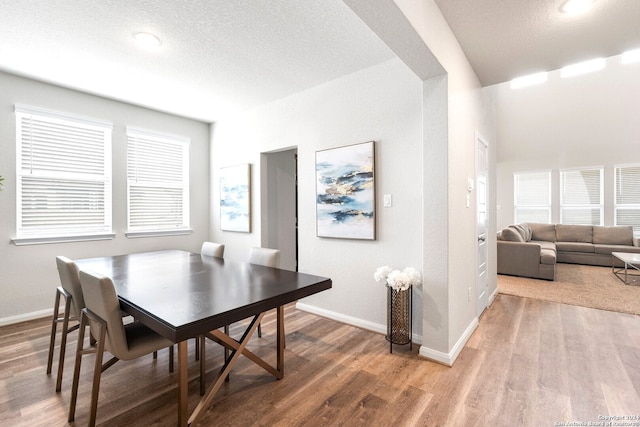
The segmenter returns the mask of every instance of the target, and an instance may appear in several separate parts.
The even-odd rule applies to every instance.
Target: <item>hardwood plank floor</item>
[[[482,317],[479,325],[452,369],[420,358],[407,346],[396,346],[392,355],[383,336],[295,310],[291,305],[285,311],[287,342],[284,379],[278,381],[242,357],[199,425],[250,426],[551,426],[570,421],[598,423],[603,416],[638,417],[627,421],[640,426],[640,317],[504,295],[499,295]],[[45,375],[50,321],[43,319],[0,328],[0,426],[65,426],[67,417],[77,332],[70,335],[61,394],[54,391],[57,362],[52,375]],[[112,426],[174,426],[176,419],[176,374],[168,372],[168,351],[161,351],[156,361],[149,357],[129,362],[119,362],[103,374],[98,407],[98,424]],[[263,321],[263,339],[253,338],[250,350],[273,361],[275,357],[275,313],[269,313]],[[92,356],[83,363],[75,425],[87,424]],[[222,359],[222,350],[212,343],[207,343],[208,384],[212,382]],[[198,366],[190,354],[189,408],[193,409],[198,399]],[[241,325],[234,325],[232,331],[239,333]]]

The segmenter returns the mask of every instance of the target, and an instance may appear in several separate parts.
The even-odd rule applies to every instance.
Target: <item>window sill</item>
[[[178,230],[168,230],[146,231],[134,231],[126,232],[125,235],[128,238],[136,238],[155,237],[172,236],[187,235],[192,233],[194,231],[191,229],[182,229]]]
[[[50,244],[76,242],[106,240],[110,240],[115,238],[115,234],[111,233],[106,234],[85,235],[77,236],[66,236],[44,237],[15,238],[10,241],[17,246],[29,245]]]

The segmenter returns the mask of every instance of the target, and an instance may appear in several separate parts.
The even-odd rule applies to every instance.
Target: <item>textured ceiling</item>
[[[583,15],[570,17],[560,12],[560,7],[566,0],[435,0],[458,40],[482,84],[486,86],[507,81],[517,77],[535,72],[556,70],[566,65],[599,57],[607,57],[617,55],[627,50],[640,48],[640,0],[595,0],[592,9]]]
[[[438,68],[429,52],[417,47],[404,18],[390,15],[392,0],[345,0],[351,8],[341,0],[36,0],[0,0],[0,69],[79,90],[206,121],[216,121],[225,114],[281,98],[392,58],[394,54],[357,15],[365,14],[369,23],[388,20],[385,25],[372,26],[378,31],[384,27],[385,39],[397,34],[395,49],[414,47],[415,55],[425,59],[422,67],[427,74]],[[535,71],[557,69],[565,65],[594,57],[616,55],[627,49],[640,48],[640,0],[596,0],[592,12],[571,19],[558,11],[563,0],[435,0],[459,41],[483,86],[499,83]],[[132,34],[139,31],[149,31],[161,37],[162,45],[156,50],[144,50],[135,45]]]
[[[268,102],[393,58],[393,54],[341,0],[304,1],[294,0],[245,1],[215,0],[62,0],[58,1],[0,0],[0,69],[76,89],[207,121],[214,121],[226,113]],[[163,45],[152,51],[140,49],[134,42],[133,32],[148,31],[160,37]]]

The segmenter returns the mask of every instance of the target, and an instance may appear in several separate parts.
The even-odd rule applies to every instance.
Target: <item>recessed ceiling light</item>
[[[571,65],[561,68],[561,77],[570,77],[587,73],[597,71],[604,68],[606,65],[606,60],[603,58],[599,58]]]
[[[534,85],[543,83],[547,81],[548,77],[548,72],[539,72],[537,73],[531,74],[516,78],[510,81],[510,86],[512,89],[516,89]]]
[[[561,6],[560,10],[564,13],[575,15],[581,14],[586,12],[590,9],[593,4],[595,0],[568,0]]]
[[[621,61],[623,64],[627,64],[636,62],[640,62],[640,49],[637,49],[633,50],[627,51],[622,54]]]
[[[134,38],[137,40],[140,45],[146,48],[155,48],[161,44],[160,39],[156,36],[150,33],[144,32],[139,32],[134,34]]]

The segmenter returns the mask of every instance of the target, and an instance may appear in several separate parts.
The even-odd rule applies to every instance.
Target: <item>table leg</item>
[[[627,277],[627,269],[628,265],[626,261],[624,264],[624,280],[625,284],[628,284]]]
[[[247,350],[247,356],[257,357],[246,349],[247,344],[263,318],[264,312],[253,318],[249,326],[241,338],[240,342],[236,342],[236,348],[232,351],[231,356],[225,363],[216,380],[209,388],[205,396],[200,401],[189,418],[188,423],[183,425],[193,425],[203,414],[209,406],[215,395],[225,381],[225,378],[229,373],[241,355]],[[218,338],[233,340],[218,330],[213,330],[208,335]],[[185,379],[185,389],[186,387],[186,377]]]
[[[188,419],[188,351],[187,340],[184,340],[178,343],[178,425],[182,427],[186,427]]]
[[[284,307],[280,305],[277,309],[277,370],[279,374],[279,380],[284,376],[284,346],[285,342],[284,321]]]

